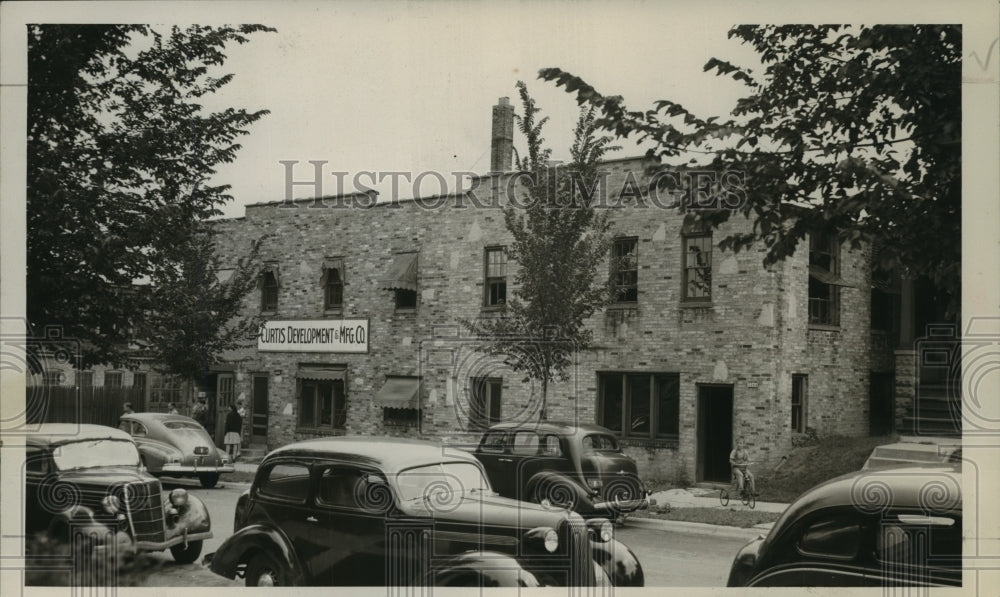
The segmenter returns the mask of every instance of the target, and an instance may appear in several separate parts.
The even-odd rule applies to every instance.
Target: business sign
[[[368,353],[369,323],[367,319],[339,319],[337,320],[282,320],[266,321],[261,327],[258,334],[258,350],[266,352],[310,352],[333,353]]]

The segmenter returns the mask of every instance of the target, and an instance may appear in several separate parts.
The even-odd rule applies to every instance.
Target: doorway
[[[729,455],[733,445],[733,385],[706,385],[698,385],[697,458],[697,481],[702,482],[711,482],[728,483],[730,479]]]
[[[870,436],[876,436],[885,435],[893,431],[894,423],[894,393],[895,377],[894,372],[870,372],[869,400]]]
[[[269,402],[268,391],[268,377],[265,375],[254,375],[253,380],[252,393],[250,443],[251,446],[267,446],[268,424],[268,406]]]

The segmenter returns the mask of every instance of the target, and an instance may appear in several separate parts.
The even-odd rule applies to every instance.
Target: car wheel
[[[567,482],[556,480],[554,481],[543,481],[536,486],[533,497],[533,501],[540,504],[548,503],[555,507],[564,508],[571,511],[575,509],[577,501],[577,495],[575,490]]]
[[[264,586],[288,586],[290,583],[289,578],[289,574],[286,567],[276,561],[273,557],[266,553],[258,552],[252,556],[247,565],[245,580],[245,585],[249,587]]]
[[[170,550],[173,557],[176,562],[182,564],[189,564],[196,561],[202,550],[203,542],[199,541],[188,541],[186,548],[183,543],[171,546]]]
[[[202,487],[211,489],[215,487],[219,480],[219,473],[206,473],[199,475],[199,480]]]

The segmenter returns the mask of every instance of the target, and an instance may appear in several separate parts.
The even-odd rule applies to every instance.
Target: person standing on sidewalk
[[[225,429],[224,442],[227,453],[232,461],[235,461],[239,453],[239,449],[241,440],[242,424],[242,418],[238,412],[235,404],[230,404],[230,411],[227,413],[225,421]]]
[[[245,440],[247,423],[247,410],[243,398],[237,400],[238,407],[237,412],[239,414],[241,422],[240,437],[240,442],[237,446],[237,452],[236,457],[238,458],[241,454],[242,448],[242,444]]]

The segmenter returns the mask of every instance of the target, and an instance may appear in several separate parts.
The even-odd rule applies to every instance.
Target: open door
[[[215,411],[215,431],[214,438],[217,446],[224,447],[224,440],[225,419],[230,410],[230,405],[234,404],[235,398],[235,382],[233,373],[218,373],[216,377],[216,398],[214,407]]]
[[[733,447],[733,385],[709,385],[698,385],[697,458],[697,481],[702,482],[711,482],[728,483],[730,479],[729,455]]]
[[[269,401],[268,392],[269,378],[265,375],[253,375],[252,402],[250,410],[251,414],[250,444],[253,446],[266,446],[268,433],[268,405]]]

